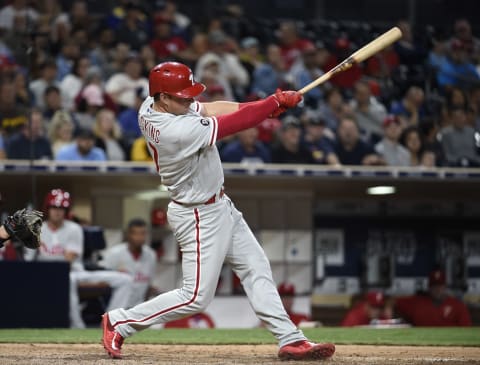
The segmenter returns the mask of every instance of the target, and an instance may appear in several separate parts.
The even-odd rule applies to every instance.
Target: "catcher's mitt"
[[[21,242],[28,248],[35,249],[40,246],[40,237],[43,213],[33,210],[22,209],[15,212],[12,216],[8,216],[3,225],[10,237],[10,239],[15,239]]]

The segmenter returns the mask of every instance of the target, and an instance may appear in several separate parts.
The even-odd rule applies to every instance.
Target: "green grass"
[[[304,330],[305,335],[313,341],[329,341],[339,344],[403,345],[434,346],[480,346],[480,328],[423,328],[389,329],[339,328],[321,328]],[[166,330],[148,330],[141,332],[127,340],[130,343],[156,344],[276,344],[274,337],[265,329],[242,329],[230,330],[222,329],[212,330],[202,329],[198,330],[192,329],[170,329]],[[100,329],[75,330],[65,329],[6,329],[0,331],[0,343],[99,343],[101,335]]]

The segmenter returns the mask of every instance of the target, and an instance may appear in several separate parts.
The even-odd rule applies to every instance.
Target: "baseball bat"
[[[329,80],[333,76],[350,68],[353,64],[362,62],[376,53],[380,51],[401,38],[402,34],[398,27],[394,27],[392,28],[358,50],[346,59],[330,70],[298,91],[299,93],[304,94],[321,84]]]

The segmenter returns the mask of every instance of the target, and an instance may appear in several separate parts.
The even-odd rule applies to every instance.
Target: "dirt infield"
[[[108,359],[100,345],[84,344],[0,344],[0,364],[4,365],[11,364],[19,365],[28,364],[119,364],[123,365],[138,364],[238,364],[286,364],[287,362],[279,361],[276,355],[277,348],[273,345],[227,345],[217,346],[177,345],[173,346],[161,345],[139,345],[127,343],[124,348],[124,359],[119,361]],[[323,363],[334,365],[339,364],[397,365],[452,364],[480,364],[480,348],[466,347],[415,347],[339,345],[333,358]],[[311,364],[319,362],[300,362],[304,364]]]

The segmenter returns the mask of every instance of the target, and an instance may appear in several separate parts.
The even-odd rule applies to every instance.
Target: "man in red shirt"
[[[373,319],[390,319],[391,316],[388,310],[385,306],[385,297],[383,293],[379,291],[371,291],[366,295],[364,300],[361,301],[350,309],[345,316],[341,324],[343,326],[352,326],[369,325]]]
[[[436,270],[429,274],[429,290],[427,295],[415,295],[396,299],[395,305],[397,312],[406,320],[415,326],[472,326],[469,312],[465,304],[459,300],[453,297],[448,295],[447,291],[445,273],[440,270]]]
[[[297,313],[293,312],[293,307],[295,292],[295,287],[293,284],[284,282],[278,286],[278,291],[281,297],[282,302],[284,307],[292,322],[297,326],[303,322],[307,322],[311,319],[306,315],[301,313]]]

